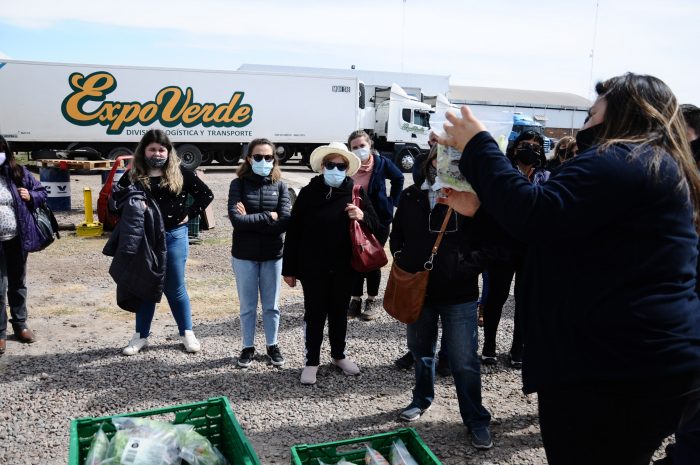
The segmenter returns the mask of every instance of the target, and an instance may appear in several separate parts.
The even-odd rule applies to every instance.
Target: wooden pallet
[[[47,168],[72,169],[95,170],[106,170],[111,168],[114,164],[116,160],[76,160],[54,159],[42,159],[38,160],[35,160],[37,166]]]

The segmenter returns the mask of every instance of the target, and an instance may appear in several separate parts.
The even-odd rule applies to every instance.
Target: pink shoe
[[[339,359],[340,360],[333,359],[332,364],[342,370],[345,375],[350,376],[355,376],[360,374],[360,370],[358,366],[354,362],[347,358]]]

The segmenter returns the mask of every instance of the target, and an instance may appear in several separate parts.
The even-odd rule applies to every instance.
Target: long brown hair
[[[17,187],[24,187],[23,183],[24,171],[21,165],[17,164],[14,154],[8,141],[4,137],[0,135],[0,152],[4,152],[6,154],[6,158],[5,165],[7,166],[12,179]]]
[[[282,175],[279,165],[279,161],[276,155],[276,146],[269,140],[265,138],[259,138],[251,141],[248,146],[248,150],[246,158],[243,163],[241,163],[236,173],[238,178],[242,178],[252,172],[251,164],[248,162],[252,155],[254,148],[260,145],[267,145],[271,147],[274,161],[270,175],[273,182],[277,182],[281,179]]]
[[[145,148],[152,143],[157,143],[167,148],[168,152],[168,159],[163,169],[163,173],[159,186],[167,188],[173,193],[179,195],[182,190],[184,182],[180,166],[180,160],[174,147],[165,132],[159,129],[151,129],[144,134],[134,153],[133,165],[129,174],[132,182],[140,182],[145,188],[150,189],[149,172],[149,168],[145,160]]]
[[[677,186],[679,190],[687,191],[693,207],[693,212],[696,229],[700,230],[699,212],[700,206],[700,176],[687,139],[685,126],[676,97],[667,85],[659,79],[652,76],[628,73],[596,84],[596,93],[607,103],[601,130],[601,151],[617,143],[637,145],[630,156],[636,156],[647,147],[651,148],[653,154],[649,166],[652,177],[658,180],[665,153],[669,155],[677,164],[681,175]]]

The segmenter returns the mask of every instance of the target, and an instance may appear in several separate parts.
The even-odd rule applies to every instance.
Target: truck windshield
[[[424,127],[430,127],[429,122],[429,113],[424,111],[414,110],[414,124]]]

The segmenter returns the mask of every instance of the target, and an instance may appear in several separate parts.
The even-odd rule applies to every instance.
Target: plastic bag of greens
[[[177,438],[177,431],[173,424],[160,421],[127,417],[112,418],[112,423],[118,428],[110,443],[106,458],[115,460],[113,464],[126,465],[177,465],[181,463]]]
[[[376,450],[368,446],[366,448],[365,461],[365,465],[389,465],[388,461]]]
[[[403,441],[400,438],[393,442],[391,450],[391,465],[418,465],[418,464],[408,451]]]
[[[190,465],[229,465],[229,463],[217,448],[213,446],[209,440],[205,437],[193,430],[191,425],[176,425],[178,436],[178,444],[180,448],[179,456]]]
[[[109,439],[100,426],[100,428],[95,435],[91,443],[84,465],[101,465],[105,460],[109,446]]]

